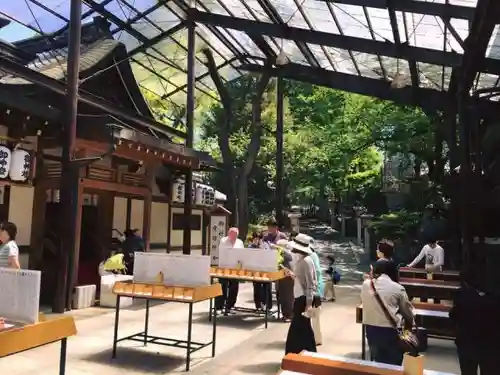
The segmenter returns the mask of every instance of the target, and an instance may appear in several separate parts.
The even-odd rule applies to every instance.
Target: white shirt
[[[423,259],[425,258],[425,264],[426,269],[432,266],[433,267],[439,269],[444,265],[444,250],[441,246],[437,245],[433,248],[429,245],[425,245],[422,249],[418,256],[409,264],[409,267],[413,267],[417,264]]]
[[[0,245],[0,267],[9,267],[9,257],[18,257],[19,255],[19,249],[16,243],[16,242],[11,240],[5,244]]]
[[[234,243],[226,236],[221,239],[219,245],[219,249],[224,248],[244,248],[244,245],[243,241],[237,238],[235,242]]]

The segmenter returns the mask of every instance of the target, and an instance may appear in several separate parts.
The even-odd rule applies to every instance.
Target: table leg
[[[281,318],[281,308],[280,301],[279,303],[277,292],[276,294],[277,298],[276,303],[277,301],[277,319],[280,320]],[[275,287],[277,286],[277,282],[273,283],[271,283],[271,287],[274,283]],[[271,297],[272,299],[272,296]]]
[[[120,306],[120,295],[116,295],[115,315],[114,330],[113,348],[112,351],[112,358],[116,358],[117,345],[118,337],[119,316]]]
[[[208,317],[210,322],[212,318],[212,309],[216,310],[215,309],[215,300],[211,299],[209,301],[209,312]],[[210,277],[210,285],[212,285],[214,280],[214,278],[212,277]]]
[[[362,339],[361,337],[362,343],[362,355],[361,353],[362,360],[365,360],[366,358],[366,328],[364,324],[362,324]]]
[[[147,346],[148,334],[149,317],[150,301],[151,300],[147,299],[146,302],[145,320],[144,329],[144,346]]]
[[[192,326],[193,307],[193,303],[189,303],[189,313],[188,322],[187,343],[187,350],[186,367],[186,371],[189,371],[190,367],[191,351],[191,346]]]
[[[63,338],[61,341],[60,355],[59,374],[60,375],[65,375],[66,363],[67,342],[67,338]]]
[[[269,301],[269,293],[267,293],[268,298],[267,298],[268,300],[266,304],[265,313],[265,327],[267,330],[268,326],[269,309],[270,302],[272,301]]]
[[[212,344],[212,357],[215,357],[216,343],[216,334],[217,316],[217,311],[214,307],[213,312],[213,325]]]

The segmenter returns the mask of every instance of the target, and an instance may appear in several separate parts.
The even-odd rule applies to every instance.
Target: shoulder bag
[[[387,318],[393,326],[397,331],[400,343],[402,348],[404,352],[414,353],[418,352],[419,346],[419,341],[416,333],[414,328],[411,330],[406,330],[398,325],[397,320],[390,312],[385,304],[382,300],[380,296],[375,287],[374,280],[375,279],[371,278],[371,287],[375,297]]]

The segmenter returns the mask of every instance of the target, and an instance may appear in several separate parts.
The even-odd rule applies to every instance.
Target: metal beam
[[[426,15],[441,17],[448,17],[467,20],[472,20],[474,17],[475,7],[452,5],[440,3],[409,0],[398,0],[393,2],[393,6],[396,11],[415,13]],[[337,4],[348,5],[352,5],[371,8],[383,9],[387,9],[387,0],[318,0],[321,1]],[[497,15],[497,23],[500,22],[500,15]]]
[[[407,87],[398,89],[391,88],[388,81],[331,71],[319,68],[315,68],[293,63],[289,63],[281,66],[272,68],[272,76],[280,76],[284,78],[318,85],[359,94],[396,102],[397,103],[408,105],[414,105],[433,110],[442,110],[445,106],[447,102],[448,96],[447,92],[432,89]],[[483,100],[479,100],[475,102],[485,111],[498,111],[500,108],[500,103]],[[265,69],[270,69],[258,64],[245,64],[240,67],[241,70],[260,73]],[[418,95],[413,94],[418,90]]]
[[[460,65],[462,55],[455,52],[449,52],[405,45],[396,46],[394,43],[377,41],[356,37],[341,35],[318,31],[309,30],[288,26],[256,21],[193,10],[193,16],[196,22],[245,32],[249,34],[264,35],[296,41],[326,46],[370,54],[423,62],[430,64],[455,67]],[[487,58],[482,65],[481,71],[493,74],[500,74],[500,60]]]
[[[78,100],[104,112],[118,117],[130,123],[130,125],[134,125],[141,131],[146,131],[149,129],[171,136],[186,138],[185,133],[155,121],[147,117],[136,114],[116,105],[110,103],[93,95],[80,91]],[[0,56],[0,69],[4,71],[50,90],[58,93],[62,95],[66,95],[66,87],[64,83],[38,72]]]

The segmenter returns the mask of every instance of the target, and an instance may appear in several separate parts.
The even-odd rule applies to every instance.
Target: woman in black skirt
[[[292,353],[299,353],[304,350],[314,352],[316,352],[316,345],[310,317],[313,307],[320,302],[316,296],[317,286],[317,282],[315,269],[313,261],[309,256],[312,252],[310,245],[310,237],[299,233],[291,245],[292,251],[295,255],[296,259],[293,273],[289,272],[294,279],[294,298],[293,315],[287,336],[285,354]]]

